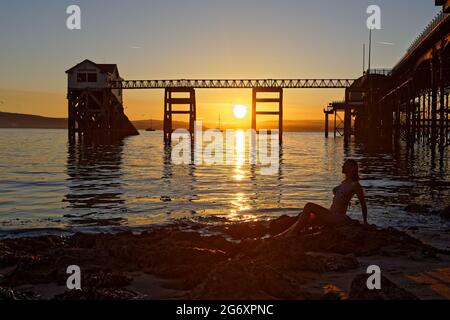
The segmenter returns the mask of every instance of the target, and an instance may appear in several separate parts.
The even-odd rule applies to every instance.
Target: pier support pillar
[[[68,96],[68,132],[69,140],[73,140],[75,139],[76,129],[75,110],[75,101]]]
[[[109,88],[103,89],[99,88],[79,89],[69,88],[68,95],[68,126],[69,140],[73,140],[77,132],[79,138],[92,138],[96,139],[105,138],[119,138],[132,135],[138,135],[138,132],[124,113],[124,109],[121,101]]]
[[[445,138],[446,136],[446,144],[447,146],[450,145],[450,116],[449,97],[449,93],[446,93],[445,98],[445,105],[446,115],[445,119],[446,123],[445,125],[446,131]]]
[[[252,95],[252,129],[256,131],[257,129],[257,115],[274,115],[278,116],[279,138],[279,143],[281,146],[283,139],[283,88],[270,87],[272,88],[253,88]],[[278,109],[274,111],[257,111],[257,105],[262,103],[267,103],[278,104]],[[268,98],[266,97],[262,98],[257,96],[260,93],[270,93],[277,96]]]
[[[427,113],[426,130],[427,142],[430,142],[431,128],[431,104],[432,106],[431,97],[432,95],[430,90],[428,90],[427,93]]]
[[[439,133],[440,137],[439,142],[440,148],[444,148],[446,142],[445,121],[446,114],[445,99],[446,92],[445,91],[445,72],[446,68],[445,63],[444,49],[446,45],[446,41],[443,39],[441,42],[441,48],[439,51],[439,81],[440,107],[439,111],[440,119],[439,123],[440,131]]]
[[[431,141],[431,145],[434,147],[437,141],[437,102],[438,104],[437,97],[438,92],[437,83],[437,71],[439,70],[438,65],[439,61],[437,58],[437,54],[436,49],[433,49],[433,53],[431,63]]]
[[[413,143],[416,141],[417,131],[417,111],[416,94],[415,87],[414,83],[411,83],[410,90],[410,95],[409,99],[410,103],[411,121],[410,132],[410,138]]]
[[[395,139],[398,140],[400,139],[401,135],[401,118],[400,105],[400,101],[398,95],[398,93],[396,93],[393,98],[394,103],[395,117]]]
[[[393,133],[393,126],[394,116],[393,118],[394,109],[393,100],[389,99],[386,103],[385,109],[386,109],[382,114],[382,132],[384,139],[392,139]]]
[[[417,141],[420,141],[421,139],[422,125],[422,106],[423,108],[422,101],[422,96],[420,92],[418,92],[417,98],[418,102],[417,107],[417,114],[416,118],[417,124],[417,128],[416,137]]]
[[[338,137],[337,136],[337,130],[338,132],[337,123],[337,110],[334,110],[334,138]]]
[[[345,107],[344,122],[344,135],[345,139],[349,139],[352,133],[352,111],[351,107],[347,104]]]
[[[329,116],[333,114],[335,112],[331,111],[325,109],[324,111],[325,117],[325,138],[328,138],[329,136]]]
[[[412,114],[411,109],[412,111],[411,102],[411,92],[410,87],[408,84],[405,94],[405,98],[406,106],[405,104],[406,117],[405,122],[406,120],[405,127],[405,134],[406,140],[407,142],[411,142],[411,136]]]
[[[189,115],[189,130],[191,137],[192,142],[194,138],[195,125],[196,117],[196,107],[195,88],[168,88],[165,90],[164,107],[164,121],[163,125],[164,139],[164,144],[171,144],[171,140],[173,129],[173,115]],[[188,106],[189,110],[174,110],[173,106]],[[182,97],[178,97],[175,95],[185,95]]]

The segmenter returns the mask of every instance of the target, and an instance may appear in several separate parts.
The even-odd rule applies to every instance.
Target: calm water
[[[433,156],[429,150],[418,147],[411,153],[402,146],[393,150],[368,150],[354,142],[344,146],[343,139],[325,139],[321,133],[286,133],[282,153],[281,165],[276,175],[266,176],[260,174],[260,168],[248,164],[248,159],[241,159],[233,165],[214,166],[172,165],[162,145],[162,132],[141,132],[140,136],[128,138],[119,144],[98,146],[68,145],[66,130],[18,130],[0,129],[0,236],[19,230],[63,228],[69,230],[83,228],[94,230],[112,226],[129,227],[168,223],[183,219],[213,221],[222,216],[236,220],[260,219],[286,214],[296,214],[308,200],[328,207],[332,199],[332,189],[341,179],[341,165],[345,157],[355,157],[359,162],[368,201],[370,221],[383,226],[390,225],[399,228],[414,226],[431,230],[448,228],[449,224],[435,215],[405,212],[405,206],[415,203],[429,205],[435,210],[450,204],[450,161],[447,154]],[[350,209],[350,216],[359,218],[361,213],[355,200]]]

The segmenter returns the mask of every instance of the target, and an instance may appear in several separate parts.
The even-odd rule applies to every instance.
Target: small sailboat
[[[215,129],[221,132],[223,132],[222,128],[221,127],[221,114],[219,113],[218,125],[218,129]]]
[[[150,121],[150,128],[148,128],[144,131],[151,132],[157,131],[156,130],[155,128],[154,130],[152,123],[152,118]]]

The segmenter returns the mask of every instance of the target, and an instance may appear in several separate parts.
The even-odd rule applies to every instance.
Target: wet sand
[[[294,237],[287,239],[275,239],[271,237],[284,230],[293,223],[295,218],[284,216],[275,220],[262,222],[230,223],[225,222],[209,228],[209,236],[202,232],[205,226],[201,223],[187,226],[182,223],[150,230],[137,234],[131,232],[111,234],[76,234],[72,236],[44,236],[29,238],[7,239],[0,241],[0,299],[249,299],[358,299],[408,299],[450,299],[450,252],[430,246],[406,233],[393,229],[380,229],[375,226],[364,226],[354,220],[337,227],[314,227]],[[369,265],[378,265],[382,271],[382,291],[368,291],[366,285],[366,270]],[[70,265],[79,265],[82,273],[81,291],[68,291],[66,287],[66,268]]]

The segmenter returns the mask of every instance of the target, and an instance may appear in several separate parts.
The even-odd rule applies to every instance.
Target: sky
[[[381,9],[382,29],[373,33],[372,68],[391,68],[398,62],[414,39],[437,13],[440,7],[434,7],[434,0],[223,0],[87,0],[80,1],[51,0],[0,0],[0,111],[26,113],[54,117],[67,117],[66,91],[67,85],[66,70],[87,58],[97,63],[117,63],[123,79],[245,78],[358,78],[362,73],[362,45],[368,42],[367,16],[366,10],[369,5],[378,5]],[[323,109],[331,100],[341,100],[344,94],[343,90],[326,89],[302,90],[285,90],[285,120],[304,120],[323,119]],[[251,90],[197,90],[198,118],[208,122],[217,121],[220,112],[223,122],[234,121],[231,108],[236,104],[251,105]],[[139,90],[124,92],[126,113],[132,119],[163,119],[163,90]],[[68,30],[66,26],[66,8],[73,3],[81,7],[81,30]]]

